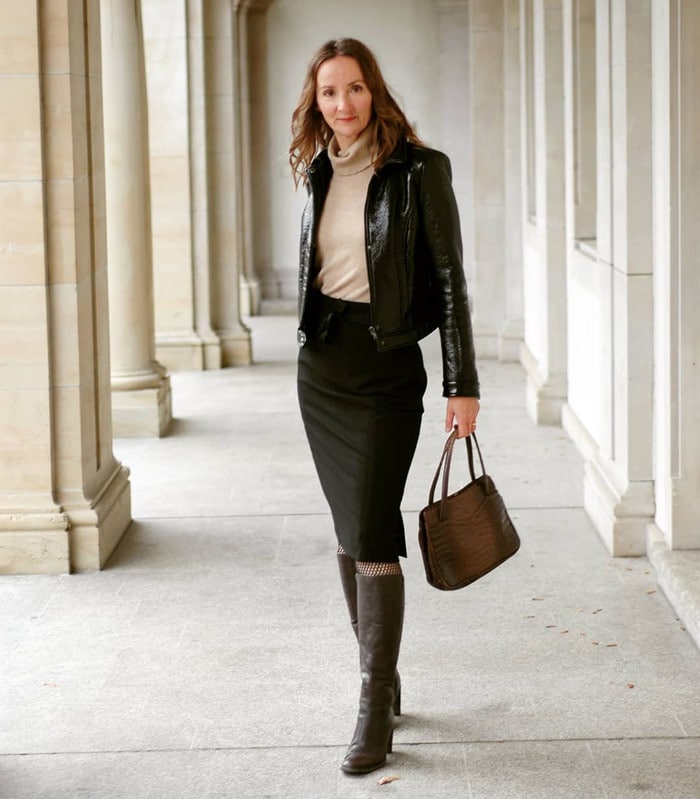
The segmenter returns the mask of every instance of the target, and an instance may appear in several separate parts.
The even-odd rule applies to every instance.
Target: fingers
[[[455,417],[454,413],[448,404],[446,413],[445,424],[445,432],[447,433],[451,432],[453,423]]]
[[[445,431],[449,432],[453,427],[457,429],[457,438],[464,438],[472,434],[476,429],[476,419],[480,408],[478,399],[469,397],[453,397],[448,399],[447,406]]]
[[[462,422],[454,426],[458,429],[457,439],[464,438],[473,434],[476,430],[476,422]]]

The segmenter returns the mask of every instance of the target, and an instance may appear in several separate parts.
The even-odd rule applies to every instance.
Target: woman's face
[[[347,149],[360,135],[370,122],[372,111],[372,96],[365,82],[358,63],[355,59],[349,56],[337,56],[323,62],[317,71],[316,84],[316,101],[325,121],[334,132],[341,150]]]

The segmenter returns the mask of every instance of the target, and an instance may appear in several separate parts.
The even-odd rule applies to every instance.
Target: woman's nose
[[[338,100],[338,108],[341,109],[349,108],[351,104],[350,105],[350,100],[349,95],[344,93],[340,93]]]

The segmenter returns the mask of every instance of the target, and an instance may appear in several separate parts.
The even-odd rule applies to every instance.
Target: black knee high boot
[[[362,682],[357,723],[350,747],[340,769],[349,774],[364,774],[385,765],[387,753],[392,751],[393,732],[395,677],[403,624],[404,602],[403,575],[357,576],[358,634]]]
[[[349,614],[351,626],[356,637],[358,637],[358,623],[356,567],[356,561],[345,553],[338,553],[337,557],[342,586]],[[397,670],[395,676],[393,712],[395,716],[401,716],[401,682],[399,672]]]

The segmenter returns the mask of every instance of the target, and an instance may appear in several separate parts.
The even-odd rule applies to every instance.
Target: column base
[[[697,578],[700,568],[700,550],[670,550],[662,532],[653,521],[647,528],[647,553],[650,561],[656,572],[658,583],[680,619],[696,643],[700,648],[700,583]]]
[[[620,492],[610,474],[614,467],[612,463],[603,463],[600,452],[597,458],[586,463],[584,471],[584,508],[593,522],[600,536],[611,555],[618,557],[642,556],[646,554],[646,527],[652,521],[654,514],[653,481],[637,481],[629,483],[625,489]]]
[[[217,336],[210,341],[205,339],[202,344],[203,370],[217,370],[221,368],[222,364],[222,351],[221,344]]]
[[[209,337],[201,337],[195,332],[187,332],[180,335],[165,335],[161,334],[156,336],[156,355],[158,362],[165,366],[168,371],[196,371],[220,368],[221,360],[220,344],[217,337],[213,334]]]
[[[0,574],[5,575],[36,574],[58,574],[70,572],[69,517],[57,509],[43,513],[39,512],[22,513],[18,512],[0,514]]]
[[[535,423],[539,425],[561,425],[562,408],[566,399],[566,381],[564,377],[550,376],[543,378],[540,374],[538,361],[523,341],[520,348],[520,361],[526,373],[526,406],[529,414]]]
[[[65,492],[68,498],[63,506],[40,510],[29,496],[26,501],[31,507],[24,511],[19,505],[24,501],[20,495],[12,499],[13,511],[0,513],[0,575],[21,574],[64,574],[77,571],[94,570],[102,568],[131,522],[129,470],[115,462],[115,467],[99,494],[93,501],[86,500],[81,489]]]
[[[523,343],[523,327],[522,320],[507,320],[500,332],[498,338],[498,359],[502,362],[519,362],[521,347]]]
[[[165,434],[172,419],[172,404],[170,380],[169,375],[165,374],[158,381],[158,385],[152,388],[125,390],[112,390],[112,398],[113,434],[115,438],[152,437],[161,437]]]
[[[655,511],[653,481],[636,481],[627,483],[613,462],[601,452],[598,445],[569,405],[565,404],[562,413],[562,425],[584,459],[584,508],[591,519],[601,539],[611,555],[618,557],[640,556],[646,554],[646,528],[653,519]]]
[[[240,308],[239,308],[241,316],[254,316],[260,314],[260,305],[262,292],[260,281],[256,278],[248,278],[241,275],[240,282]]]
[[[219,331],[219,335],[221,343],[221,364],[223,367],[234,366],[243,366],[252,364],[252,346],[250,330],[241,324],[239,329]]]
[[[88,507],[84,503],[72,507],[68,503],[64,507],[71,523],[70,539],[71,543],[71,566],[73,571],[99,570],[103,567],[114,550],[131,523],[131,498],[128,468],[117,464],[115,470],[96,499]]]

